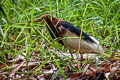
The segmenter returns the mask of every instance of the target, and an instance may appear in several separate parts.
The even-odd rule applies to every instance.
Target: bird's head
[[[48,24],[49,24],[50,27],[52,27],[57,24],[58,21],[59,23],[59,20],[53,16],[52,16],[48,14],[43,14],[45,15],[42,15],[38,18],[34,19],[33,22],[40,22],[44,21]]]
[[[60,37],[60,33],[58,29],[60,28],[60,23],[64,20],[60,20],[55,17],[48,14],[47,14],[40,16],[40,17],[33,20],[33,22],[43,22],[44,21],[46,25],[46,26],[48,29],[53,39],[57,39],[56,38]],[[57,41],[60,42],[62,44],[64,43],[61,41]]]

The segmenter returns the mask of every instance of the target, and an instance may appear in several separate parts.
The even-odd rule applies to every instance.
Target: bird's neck
[[[47,24],[51,27],[53,27],[55,24],[56,26],[56,24],[58,21],[58,19],[56,19],[52,18],[52,19],[48,17],[45,19],[45,20]]]
[[[62,22],[61,20],[60,21],[57,18],[52,17],[52,20],[50,18],[47,18],[45,21],[46,21],[47,24],[47,27],[53,39],[59,38],[60,36],[57,30],[57,28],[59,25],[60,22]],[[62,42],[62,40],[59,40],[58,42],[61,43],[63,45],[65,44]],[[51,27],[51,30],[50,30]],[[52,30],[52,31],[51,31]]]
[[[57,20],[52,19],[51,21],[50,17],[48,17],[45,19],[46,25],[53,39],[56,39],[54,38],[59,37],[57,33],[57,32],[55,27],[57,26],[55,26],[58,20],[56,19]]]

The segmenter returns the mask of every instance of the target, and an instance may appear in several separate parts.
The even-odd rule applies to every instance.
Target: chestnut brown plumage
[[[44,14],[46,15],[42,15],[39,19],[34,19],[34,22],[41,22],[41,20],[45,20],[44,21],[46,24],[47,29],[49,30],[50,34],[51,35],[53,39],[59,38],[63,38],[58,41],[58,42],[63,45],[71,51],[76,51],[80,53],[99,53],[104,52],[103,48],[99,45],[98,41],[93,37],[88,36],[85,32],[82,31],[82,38],[80,39],[81,30],[75,27],[71,24],[70,23],[63,20],[60,20],[53,16],[48,15],[50,14]]]

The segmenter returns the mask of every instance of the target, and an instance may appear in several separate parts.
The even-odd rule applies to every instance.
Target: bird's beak
[[[33,22],[37,22],[41,22],[44,21],[40,18],[36,18],[32,20],[34,21]],[[33,21],[29,20],[31,21],[28,21],[28,23],[30,23]]]
[[[40,18],[36,18],[32,21],[35,22],[41,22],[43,20]]]

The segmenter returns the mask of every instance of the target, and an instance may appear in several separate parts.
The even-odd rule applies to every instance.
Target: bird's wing
[[[71,24],[65,21],[63,22],[61,22],[61,24],[64,28],[68,29],[75,34],[80,37],[81,30],[75,27]],[[88,42],[93,43],[97,43],[95,41],[84,32],[82,30],[82,39],[86,40]]]

